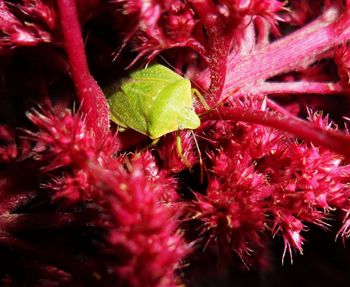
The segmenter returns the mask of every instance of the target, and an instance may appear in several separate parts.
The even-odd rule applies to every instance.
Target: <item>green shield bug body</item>
[[[159,64],[155,64],[147,68],[131,73],[130,78],[122,82],[120,90],[113,94],[107,99],[110,107],[111,120],[116,123],[121,127],[133,129],[155,140],[168,133],[184,129],[195,129],[199,127],[200,123],[200,119],[194,111],[192,104],[192,92],[190,80],[182,77],[166,67]]]

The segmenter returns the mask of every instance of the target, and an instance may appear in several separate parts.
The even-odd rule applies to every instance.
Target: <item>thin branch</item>
[[[95,134],[97,140],[102,140],[109,131],[109,110],[107,102],[101,89],[91,75],[88,67],[80,25],[77,12],[75,0],[58,0],[58,6],[60,22],[64,39],[65,48],[70,65],[72,76],[76,90],[81,106],[81,112],[85,114],[87,125]]]
[[[350,89],[347,89],[337,83],[327,82],[317,82],[299,81],[297,82],[265,82],[257,84],[253,87],[249,87],[243,91],[246,94],[256,94],[271,95],[306,94],[331,95],[335,95],[340,94],[349,93]]]
[[[314,145],[320,145],[348,157],[350,156],[350,136],[344,134],[333,130],[326,130],[315,126],[311,123],[290,115],[258,110],[249,109],[241,107],[233,107],[227,108],[221,107],[202,116],[203,119],[210,120],[228,120],[243,121],[251,123],[263,125],[281,130],[292,134],[303,139],[311,141]]]

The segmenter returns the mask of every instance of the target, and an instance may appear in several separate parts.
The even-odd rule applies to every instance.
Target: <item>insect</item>
[[[185,129],[197,129],[200,125],[200,120],[198,116],[195,112],[192,105],[192,96],[195,92],[191,87],[190,80],[186,79],[164,66],[159,64],[155,64],[147,68],[131,73],[130,78],[122,82],[120,90],[110,96],[107,100],[110,107],[111,120],[116,123],[121,127],[133,129],[155,140],[168,133]]]
[[[193,94],[197,95],[204,106],[209,109],[204,99],[196,89],[191,88],[191,81],[182,77],[168,68],[158,63],[147,68],[131,73],[130,78],[122,82],[119,90],[111,95],[107,100],[110,108],[110,112],[111,120],[123,128],[130,128],[150,137],[154,144],[158,141],[160,137],[173,131],[177,131],[176,142],[177,151],[184,164],[191,170],[191,164],[183,154],[182,142],[178,131],[185,129],[193,130],[200,126],[200,120],[192,105]],[[198,151],[202,176],[202,159],[200,150],[196,139],[192,131],[193,137]]]

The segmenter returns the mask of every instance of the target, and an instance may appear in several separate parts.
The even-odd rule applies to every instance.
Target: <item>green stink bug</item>
[[[147,68],[131,73],[130,78],[122,82],[120,90],[113,94],[107,99],[110,107],[111,120],[116,123],[121,127],[133,129],[155,140],[168,133],[184,129],[195,129],[199,127],[200,121],[192,106],[192,92],[190,80],[184,78],[164,66],[159,64],[155,64]]]

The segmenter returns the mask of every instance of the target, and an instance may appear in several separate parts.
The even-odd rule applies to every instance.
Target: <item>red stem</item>
[[[86,117],[86,121],[87,125],[96,136],[96,139],[102,141],[104,137],[108,134],[109,128],[109,109],[104,95],[101,89],[91,75],[88,66],[84,46],[75,0],[58,0],[58,6],[60,22],[64,39],[65,48],[70,66],[73,80],[79,101],[81,105],[80,110]]]
[[[316,94],[320,95],[341,94],[348,93],[349,89],[344,88],[343,86],[337,83],[327,82],[316,82],[300,81],[295,82],[265,82],[258,84],[253,87],[249,87],[241,92],[245,94],[254,94],[275,95],[298,94]]]
[[[298,137],[308,140],[317,145],[321,145],[347,157],[350,156],[350,137],[344,134],[330,130],[326,130],[315,126],[311,123],[305,121],[293,116],[283,115],[265,111],[249,109],[240,107],[233,107],[229,108],[219,108],[208,113],[202,116],[203,119],[208,120],[226,120],[243,121],[256,124],[259,124],[285,131],[295,135]]]
[[[210,85],[206,99],[209,106],[214,106],[219,100],[223,90],[225,81],[229,48],[229,42],[223,33],[223,24],[217,14],[215,5],[211,1],[203,0],[192,0],[191,2],[202,21],[206,29],[208,37],[208,46],[209,48],[206,59],[210,70]]]

